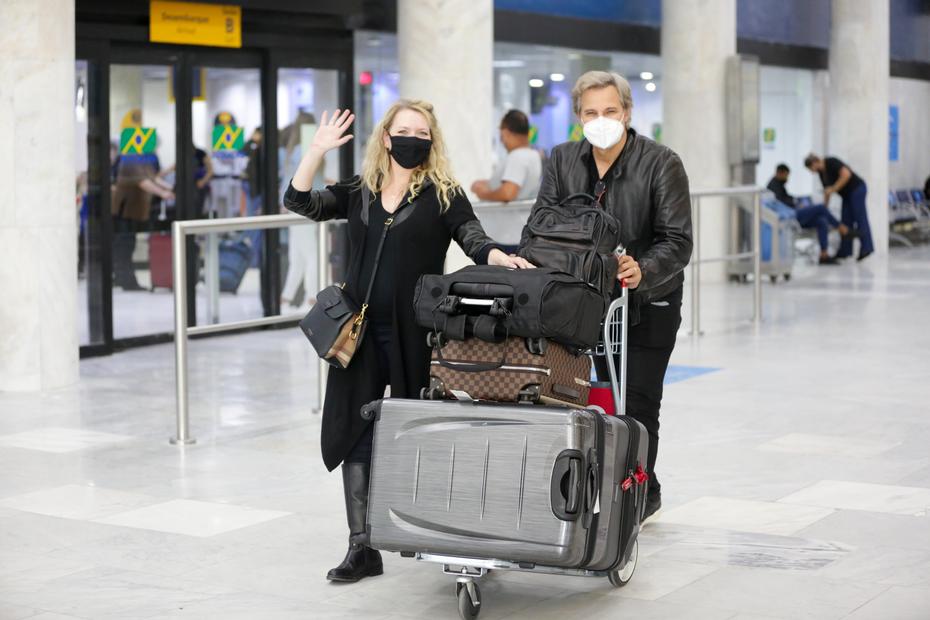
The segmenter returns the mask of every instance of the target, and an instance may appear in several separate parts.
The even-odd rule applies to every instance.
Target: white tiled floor
[[[926,517],[930,508],[930,489],[845,481],[823,480],[780,500],[785,503],[888,513]]]
[[[132,437],[77,428],[49,427],[0,436],[0,446],[13,447],[57,453],[64,453],[104,446],[132,439]]]
[[[260,510],[215,503],[178,499],[116,514],[109,517],[94,519],[99,523],[201,537],[209,537],[273,520],[290,514],[282,511]]]
[[[764,286],[764,324],[749,326],[750,289],[732,284],[708,285],[702,292],[702,339],[687,338],[688,307],[673,364],[720,369],[671,384],[665,388],[659,470],[664,490],[664,512],[640,536],[641,560],[630,586],[617,590],[603,580],[494,572],[483,581],[483,619],[599,618],[753,620],[930,618],[930,422],[926,388],[930,370],[930,248],[918,248],[833,268],[797,269],[790,283]],[[340,475],[327,473],[320,460],[315,358],[296,329],[193,341],[190,347],[191,427],[198,444],[182,449],[166,442],[173,431],[173,348],[168,344],[81,362],[82,382],[73,388],[45,394],[0,394],[0,619],[210,618],[241,619],[456,619],[452,580],[436,567],[386,554],[384,576],[344,588],[327,583],[323,575],[344,555],[346,534]]]

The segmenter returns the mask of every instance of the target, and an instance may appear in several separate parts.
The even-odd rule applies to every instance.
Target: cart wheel
[[[789,273],[785,273],[787,274],[783,274],[784,281],[786,282],[790,281],[791,277],[791,274]]]
[[[775,274],[770,275],[771,284],[776,284],[778,276]]]
[[[611,584],[618,588],[627,585],[635,572],[638,556],[638,540],[635,540],[633,549],[627,563],[622,567],[608,574],[608,578]]]
[[[479,615],[481,608],[480,590],[474,581],[470,581],[465,584],[461,583],[456,584],[459,614],[463,620],[473,620]]]

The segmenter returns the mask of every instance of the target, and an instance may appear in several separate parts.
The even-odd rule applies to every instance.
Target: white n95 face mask
[[[623,136],[625,129],[624,124],[620,121],[613,119],[600,116],[598,118],[587,122],[583,126],[583,134],[588,141],[594,146],[603,149],[608,149],[619,143]]]

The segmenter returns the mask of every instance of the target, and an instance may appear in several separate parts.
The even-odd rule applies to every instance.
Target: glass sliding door
[[[110,86],[109,101],[111,145],[114,151],[111,168],[112,267],[113,285],[112,294],[113,336],[116,340],[173,331],[173,321],[170,224],[175,218],[176,209],[173,178],[176,154],[175,105],[171,80],[172,67],[164,65],[127,65],[113,64],[110,68]]]
[[[257,68],[194,66],[192,70],[192,157],[195,203],[192,218],[233,218],[262,214],[263,152],[261,148],[263,118],[261,88],[261,71]],[[197,286],[197,321],[199,325],[259,318],[263,316],[261,289],[265,232],[256,230],[198,236],[197,246],[202,259],[201,279]]]

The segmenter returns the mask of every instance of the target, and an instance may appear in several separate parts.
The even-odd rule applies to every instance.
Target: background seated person
[[[796,203],[796,199],[787,192],[786,185],[790,172],[789,166],[781,162],[776,168],[775,176],[769,181],[767,188],[774,193],[777,200],[795,210],[795,215],[802,229],[816,228],[821,251],[819,260],[819,264],[838,264],[837,260],[829,256],[828,247],[828,234],[831,229],[837,229],[844,238],[849,235],[849,229],[837,220],[824,205],[816,205],[805,207],[799,207]]]

